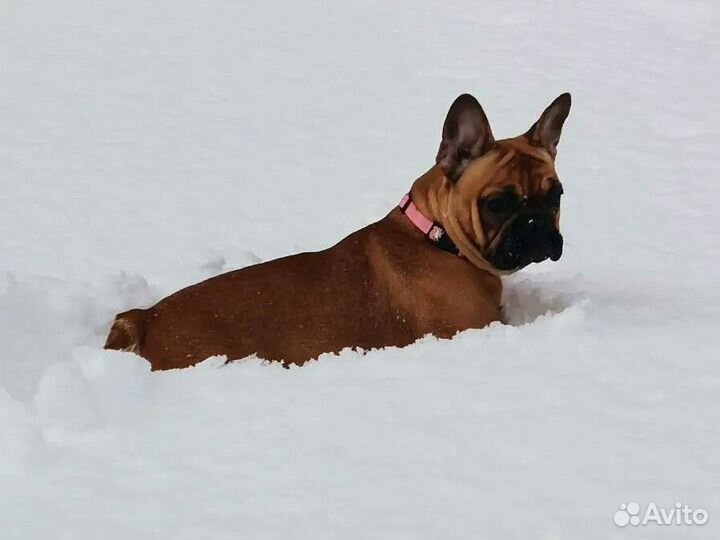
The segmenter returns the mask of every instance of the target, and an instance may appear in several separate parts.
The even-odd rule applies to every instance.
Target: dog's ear
[[[468,94],[463,94],[456,99],[451,106],[444,123],[440,147],[435,161],[442,169],[448,179],[454,182],[458,179],[469,162],[485,153],[492,148],[495,142],[488,120],[479,102],[472,96]]]
[[[529,139],[532,144],[538,145],[544,147],[554,159],[557,153],[557,146],[559,142],[564,123],[570,111],[571,105],[571,96],[568,92],[559,96],[547,107],[538,120],[525,135]]]

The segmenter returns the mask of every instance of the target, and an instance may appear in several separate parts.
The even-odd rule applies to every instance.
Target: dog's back
[[[294,255],[223,274],[179,291],[147,309],[137,309],[118,314],[104,348],[131,351],[149,360],[154,370],[188,367],[211,356],[224,355],[231,361],[255,354],[264,359],[299,365],[325,352],[337,352],[348,346],[369,349],[391,345],[404,346],[429,333],[448,338],[462,328],[483,326],[499,318],[499,279],[479,271],[455,255],[439,251],[418,233],[397,210],[382,220],[352,234],[336,245],[324,251]],[[436,277],[448,274],[453,275],[453,287],[437,289]]]
[[[349,343],[368,348],[397,341],[411,342],[411,331],[405,339],[397,335],[403,331],[385,323],[389,296],[379,289],[377,274],[370,266],[368,251],[372,226],[355,233],[336,246],[320,252],[299,254],[219,275],[177,292],[147,309],[131,310],[117,315],[104,348],[134,352],[151,361],[153,369],[171,369],[189,366],[213,355],[225,355],[231,360],[256,354],[265,359],[299,364],[324,352],[340,350]]]

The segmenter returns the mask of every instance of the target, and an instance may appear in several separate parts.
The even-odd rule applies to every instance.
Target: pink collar
[[[400,210],[407,216],[411,223],[439,248],[454,254],[458,255],[459,251],[447,234],[443,227],[426,217],[411,200],[410,194],[406,194],[401,200],[399,205]]]

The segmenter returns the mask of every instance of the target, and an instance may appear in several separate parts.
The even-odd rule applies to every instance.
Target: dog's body
[[[298,365],[325,352],[336,352],[347,347],[368,349],[391,345],[404,346],[427,334],[449,338],[462,329],[480,328],[500,319],[501,274],[546,258],[559,258],[563,240],[558,231],[560,185],[554,171],[555,150],[563,122],[569,111],[569,94],[557,99],[525,136],[495,142],[482,109],[471,96],[460,96],[448,113],[436,165],[412,185],[411,200],[417,211],[440,226],[458,255],[441,249],[413,224],[399,207],[383,219],[356,232],[325,251],[295,255],[220,275],[179,291],[147,309],[135,309],[118,315],[107,339],[106,348],[132,351],[149,360],[154,370],[187,367],[214,355],[226,355],[231,361],[256,353],[260,358]],[[517,198],[516,208],[503,209],[502,199]]]
[[[335,246],[320,252],[299,254],[223,274],[177,292],[147,310],[134,310],[117,318],[128,322],[113,329],[107,348],[129,348],[151,361],[154,370],[189,366],[210,356],[223,354],[233,360],[257,353],[261,358],[299,364],[324,352],[338,351],[348,346],[370,349],[390,345],[404,346],[429,333],[442,337],[450,337],[461,329],[482,327],[499,318],[500,279],[478,269],[456,256],[439,250],[427,241],[396,208],[383,219],[352,234]],[[450,286],[443,284],[451,275]]]

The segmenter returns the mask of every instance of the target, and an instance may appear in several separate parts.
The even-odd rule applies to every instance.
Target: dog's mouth
[[[563,237],[555,226],[552,217],[546,213],[536,212],[519,216],[514,222],[499,243],[490,258],[490,262],[499,270],[506,271],[518,270],[532,263],[538,263],[548,259],[555,261],[560,259],[563,249]]]

